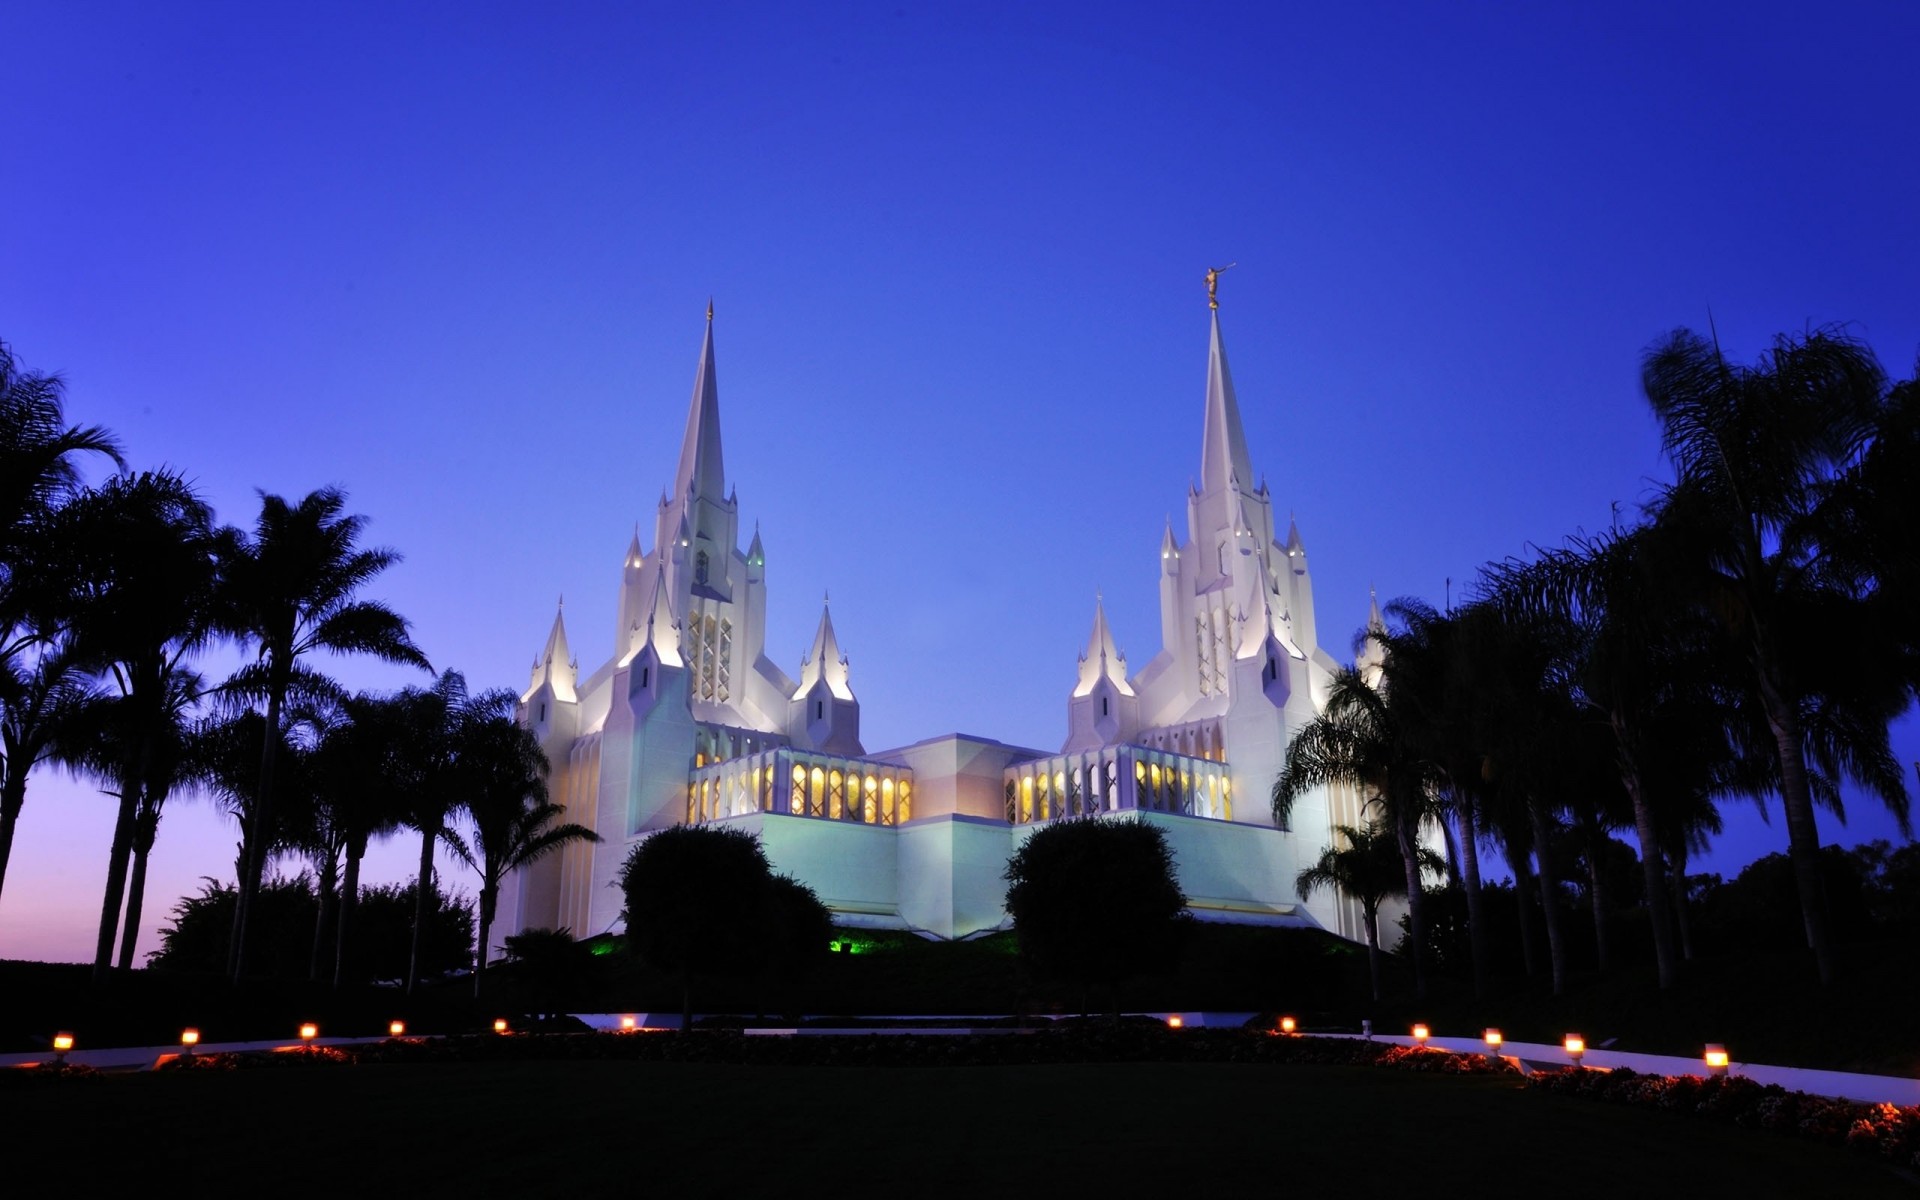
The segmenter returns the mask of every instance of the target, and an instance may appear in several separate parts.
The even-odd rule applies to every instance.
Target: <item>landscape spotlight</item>
[[[1280,1023],[1281,1032],[1288,1035],[1294,1034],[1296,1030],[1296,1021],[1294,1017],[1290,1016],[1282,1016]]]
[[[1586,1048],[1584,1039],[1580,1034],[1570,1033],[1565,1036],[1563,1043],[1564,1050],[1577,1067],[1580,1063]]]
[[[1490,1027],[1485,1030],[1483,1035],[1485,1043],[1489,1051],[1497,1053],[1503,1044],[1503,1034],[1499,1029]]]
[[[1707,1044],[1705,1048],[1704,1061],[1712,1077],[1723,1077],[1728,1073],[1729,1057],[1724,1045],[1718,1044]]]
[[[493,1031],[497,1034],[506,1034],[509,1028],[508,1021],[504,1018],[496,1018],[493,1023]]]
[[[318,1025],[312,1022],[306,1022],[299,1026],[298,1034],[303,1042],[310,1042],[318,1036]]]
[[[637,1018],[632,1015],[623,1015],[621,1019],[621,1029],[624,1031],[631,1031],[637,1029]]]
[[[1412,1026],[1412,1036],[1416,1044],[1424,1045],[1430,1036],[1429,1027],[1423,1023]]]
[[[200,1033],[198,1029],[190,1027],[182,1030],[180,1037],[180,1042],[190,1057],[193,1053],[200,1040]]]
[[[67,1054],[73,1047],[75,1039],[73,1034],[69,1031],[58,1031],[52,1039],[52,1047],[56,1062],[63,1063]]]
[[[399,1038],[404,1036],[406,1031],[406,1023],[401,1020],[394,1020],[389,1023],[388,1031],[391,1038]]]
[[[1167,1019],[1167,1024],[1169,1028],[1178,1029],[1184,1027],[1184,1021],[1182,1016],[1178,1014],[1172,1014]]]

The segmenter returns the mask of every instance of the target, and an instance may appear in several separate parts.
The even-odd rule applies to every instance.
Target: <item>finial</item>
[[[1237,262],[1220,267],[1210,267],[1205,274],[1210,310],[1218,310],[1217,293],[1217,282],[1221,273],[1236,266]]]
[[[706,318],[709,324],[713,321],[714,313],[713,298],[710,296],[706,312]]]
[[[558,600],[557,607],[562,610],[564,609],[564,595],[563,593],[559,595]]]

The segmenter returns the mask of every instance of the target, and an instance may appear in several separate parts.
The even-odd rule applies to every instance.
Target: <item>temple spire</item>
[[[804,695],[823,678],[835,698],[843,700],[853,700],[849,682],[850,674],[847,659],[841,653],[831,621],[829,606],[823,596],[823,611],[814,641],[802,664],[801,677],[795,695]]]
[[[1117,649],[1104,613],[1103,598],[1097,594],[1095,617],[1087,648],[1078,661],[1078,682],[1073,694],[1080,697],[1089,694],[1102,677],[1111,682],[1122,695],[1131,696],[1135,693],[1126,679],[1126,659]]]
[[[1212,494],[1228,488],[1249,487],[1254,479],[1221,334],[1218,315],[1216,311],[1211,317],[1211,332],[1203,438],[1203,456],[1200,487],[1201,494]]]
[[[724,477],[711,312],[709,308],[709,321],[705,331],[673,493],[676,499],[692,497],[707,499],[718,506],[725,503]]]

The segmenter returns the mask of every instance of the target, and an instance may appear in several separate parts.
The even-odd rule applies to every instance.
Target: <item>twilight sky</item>
[[[1344,659],[1372,587],[1440,602],[1485,563],[1633,510],[1666,472],[1637,378],[1640,352],[1669,329],[1714,323],[1730,354],[1749,362],[1775,333],[1843,321],[1904,378],[1920,348],[1920,165],[1911,77],[1920,13],[1913,3],[1512,5],[1172,5],[97,4],[11,0],[0,19],[7,185],[0,187],[0,334],[27,368],[65,374],[70,418],[114,428],[134,465],[182,468],[229,523],[251,524],[257,488],[293,497],[332,482],[406,560],[372,590],[411,618],[428,656],[480,686],[523,686],[561,593],[583,673],[610,653],[621,553],[673,472],[708,296],[713,296],[727,474],[768,549],[769,651],[795,672],[828,589],[871,751],[955,730],[1055,748],[1097,589],[1136,669],[1158,650],[1157,542],[1198,469],[1206,341],[1203,269],[1226,262],[1221,315],[1253,461],[1303,530],[1328,648]],[[0,958],[89,959],[113,812],[92,786],[49,774],[30,793],[0,909]],[[147,904],[151,931],[201,875],[231,877],[233,832],[207,803],[186,799],[163,822]],[[1730,872],[1787,840],[1747,808],[1702,868]],[[1827,841],[1898,835],[1874,802],[1860,798]],[[390,687],[425,677],[340,661],[353,686]],[[370,861],[371,882],[407,877],[410,850],[396,842]],[[1920,758],[1920,721],[1896,729],[1902,760]]]

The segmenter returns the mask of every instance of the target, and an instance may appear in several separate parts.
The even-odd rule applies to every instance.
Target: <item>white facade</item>
[[[1163,649],[1131,676],[1099,605],[1068,703],[1068,736],[1057,754],[956,734],[870,755],[860,742],[859,705],[827,611],[794,679],[765,655],[765,562],[758,534],[740,551],[737,500],[724,479],[711,313],[699,361],[677,472],[655,515],[652,549],[643,551],[637,527],[622,568],[614,655],[582,682],[569,655],[563,619],[557,616],[520,708],[553,763],[552,798],[604,841],[572,846],[515,874],[502,899],[504,930],[562,926],[583,937],[617,927],[622,903],[617,874],[633,845],[652,831],[681,822],[730,822],[757,833],[775,867],[810,885],[843,924],[907,928],[953,938],[1003,924],[1005,861],[1035,825],[1064,816],[1132,813],[1166,831],[1192,911],[1208,920],[1311,924],[1357,937],[1357,912],[1329,891],[1301,904],[1292,881],[1329,843],[1333,824],[1360,824],[1357,797],[1317,791],[1296,801],[1289,830],[1274,827],[1268,798],[1292,733],[1321,709],[1336,662],[1318,646],[1308,559],[1297,527],[1278,541],[1270,493],[1252,471],[1216,312],[1209,347],[1199,485],[1188,492],[1186,539],[1166,528],[1159,563]]]

